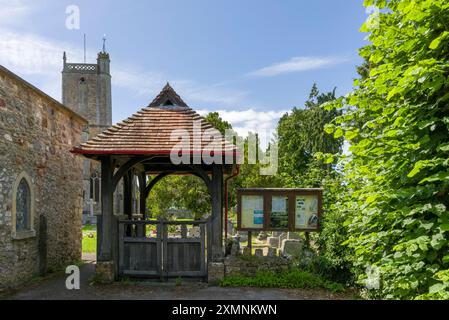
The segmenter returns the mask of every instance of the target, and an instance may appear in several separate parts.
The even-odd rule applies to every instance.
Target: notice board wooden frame
[[[320,224],[322,212],[323,194],[323,189],[319,188],[249,188],[245,189],[237,189],[237,224],[238,222],[237,231],[288,231],[293,232],[297,231],[312,232],[316,232],[320,231]],[[309,196],[317,196],[318,200],[318,206],[317,210],[318,222],[316,228],[296,228],[296,196]],[[242,228],[242,196],[252,196],[263,196],[264,224],[262,228]],[[272,228],[270,225],[270,217],[272,201],[272,196],[284,196],[288,197],[288,228]]]

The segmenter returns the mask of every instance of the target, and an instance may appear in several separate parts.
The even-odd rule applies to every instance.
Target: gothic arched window
[[[25,231],[30,230],[31,224],[30,226],[31,214],[31,194],[30,187],[27,182],[25,178],[22,178],[17,188],[16,195],[16,232]]]
[[[33,223],[34,215],[34,197],[32,181],[30,177],[24,172],[16,179],[13,190],[12,223],[12,237],[18,240],[36,236]]]

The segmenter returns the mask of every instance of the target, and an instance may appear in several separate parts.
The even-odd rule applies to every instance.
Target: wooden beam
[[[114,190],[119,182],[125,175],[125,174],[135,166],[140,163],[148,160],[152,158],[150,157],[133,157],[120,167],[118,171],[114,174],[113,179],[113,186]]]
[[[211,232],[210,239],[211,237],[210,247],[212,251],[211,256],[212,261],[222,261],[224,255],[223,250],[223,233],[222,226],[223,204],[223,173],[221,165],[213,165],[213,173],[211,183],[212,210],[212,214],[210,222],[211,226],[210,228]]]
[[[99,216],[98,230],[97,258],[98,261],[113,261],[113,238],[112,240],[114,226],[112,225],[113,221],[113,187],[112,183],[113,179],[113,173],[112,160],[110,156],[101,158],[101,216]]]
[[[139,206],[140,208],[140,212],[138,213],[142,214],[144,221],[146,218],[146,191],[146,176],[145,172],[140,172],[138,176],[139,182],[139,200],[140,204]]]
[[[152,179],[145,188],[145,199],[148,198],[149,194],[154,186],[161,180],[165,177],[173,173],[172,171],[169,171],[161,173]]]
[[[201,166],[197,165],[192,165],[191,168],[192,171],[204,181],[208,189],[209,193],[213,194],[212,193],[212,184],[208,174],[206,170],[204,170]],[[212,176],[214,173],[214,168],[216,167],[215,165],[212,169]]]

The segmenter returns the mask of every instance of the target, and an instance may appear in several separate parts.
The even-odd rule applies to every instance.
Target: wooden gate
[[[120,276],[157,277],[161,278],[178,277],[207,277],[207,247],[206,243],[208,222],[206,220],[172,221],[141,221],[121,220],[118,222],[119,248],[118,266]]]

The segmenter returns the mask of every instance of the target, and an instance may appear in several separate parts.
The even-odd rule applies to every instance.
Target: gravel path
[[[7,297],[7,299],[22,300],[179,300],[189,299],[194,300],[251,300],[267,300],[290,299],[300,300],[317,299],[351,299],[352,297],[347,294],[333,294],[325,290],[270,289],[254,288],[225,288],[213,286],[209,286],[205,283],[184,281],[180,286],[176,286],[174,282],[121,282],[108,285],[92,285],[88,282],[94,272],[95,265],[92,262],[84,265],[80,268],[81,274],[80,290],[66,290],[65,285],[66,275],[61,275],[45,280],[40,283],[24,287]]]

